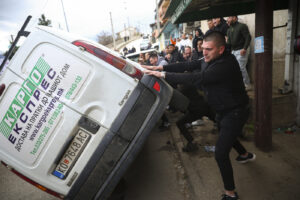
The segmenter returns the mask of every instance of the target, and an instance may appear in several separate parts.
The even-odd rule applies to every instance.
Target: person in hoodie
[[[197,43],[198,39],[199,39],[203,37],[203,33],[200,28],[197,28],[195,31],[195,35],[192,42],[193,44],[192,48],[194,49],[192,49],[193,51],[197,49]]]
[[[164,58],[160,56],[155,52],[151,52],[149,56],[149,60],[151,65],[155,66],[160,65],[167,65],[168,63]]]
[[[197,44],[195,49],[194,49],[192,53],[192,57],[191,60],[197,60],[203,58],[203,48],[202,50],[203,38],[201,37],[197,39],[197,43],[195,44]]]

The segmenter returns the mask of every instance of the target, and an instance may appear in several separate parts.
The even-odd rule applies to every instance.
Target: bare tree
[[[110,33],[103,31],[98,35],[98,42],[103,45],[107,45],[113,42],[112,35]]]

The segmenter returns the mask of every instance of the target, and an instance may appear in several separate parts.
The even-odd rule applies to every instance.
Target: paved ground
[[[125,176],[125,180],[127,184],[125,195],[125,200],[185,200],[189,199],[189,193],[183,167],[179,160],[178,155],[175,148],[172,144],[169,130],[161,132],[155,129],[151,134],[139,155],[130,168]]]
[[[287,134],[283,131],[274,130],[273,135],[273,148],[271,152],[263,152],[256,148],[253,142],[253,132],[248,130],[245,138],[241,140],[247,149],[257,155],[256,161],[245,164],[236,163],[234,160],[238,154],[234,150],[230,153],[233,165],[235,178],[236,182],[237,190],[242,200],[280,200],[284,199],[293,200],[300,200],[300,149],[300,133],[299,128],[292,134]],[[196,153],[187,153],[180,151],[185,141],[180,135],[178,130],[173,122],[171,127],[173,138],[183,165],[186,171],[188,181],[192,190],[191,195],[195,200],[201,199],[208,200],[222,199],[220,197],[223,192],[223,187],[220,174],[214,158],[214,153],[204,151],[204,145],[214,145],[217,138],[217,134],[212,134],[213,126],[212,122],[206,120],[204,126],[199,126],[192,129],[194,137],[200,148]],[[177,118],[176,114],[169,115],[173,121]]]

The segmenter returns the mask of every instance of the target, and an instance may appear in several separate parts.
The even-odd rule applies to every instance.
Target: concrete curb
[[[184,143],[180,134],[180,132],[175,123],[172,123],[170,127],[172,139],[178,153],[179,157],[180,160],[183,166],[186,173],[187,181],[192,194],[192,199],[201,199],[201,194],[199,189],[197,188],[201,187],[204,187],[204,185],[201,185],[202,182],[199,177],[188,154],[182,151],[182,149],[184,145]]]

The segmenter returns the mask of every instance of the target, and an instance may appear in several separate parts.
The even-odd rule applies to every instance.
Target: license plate
[[[68,174],[68,173],[72,168],[79,157],[84,148],[88,142],[90,137],[90,135],[80,129],[70,144],[67,150],[58,164],[56,168],[53,173],[53,175],[54,175],[61,179],[65,179]]]

